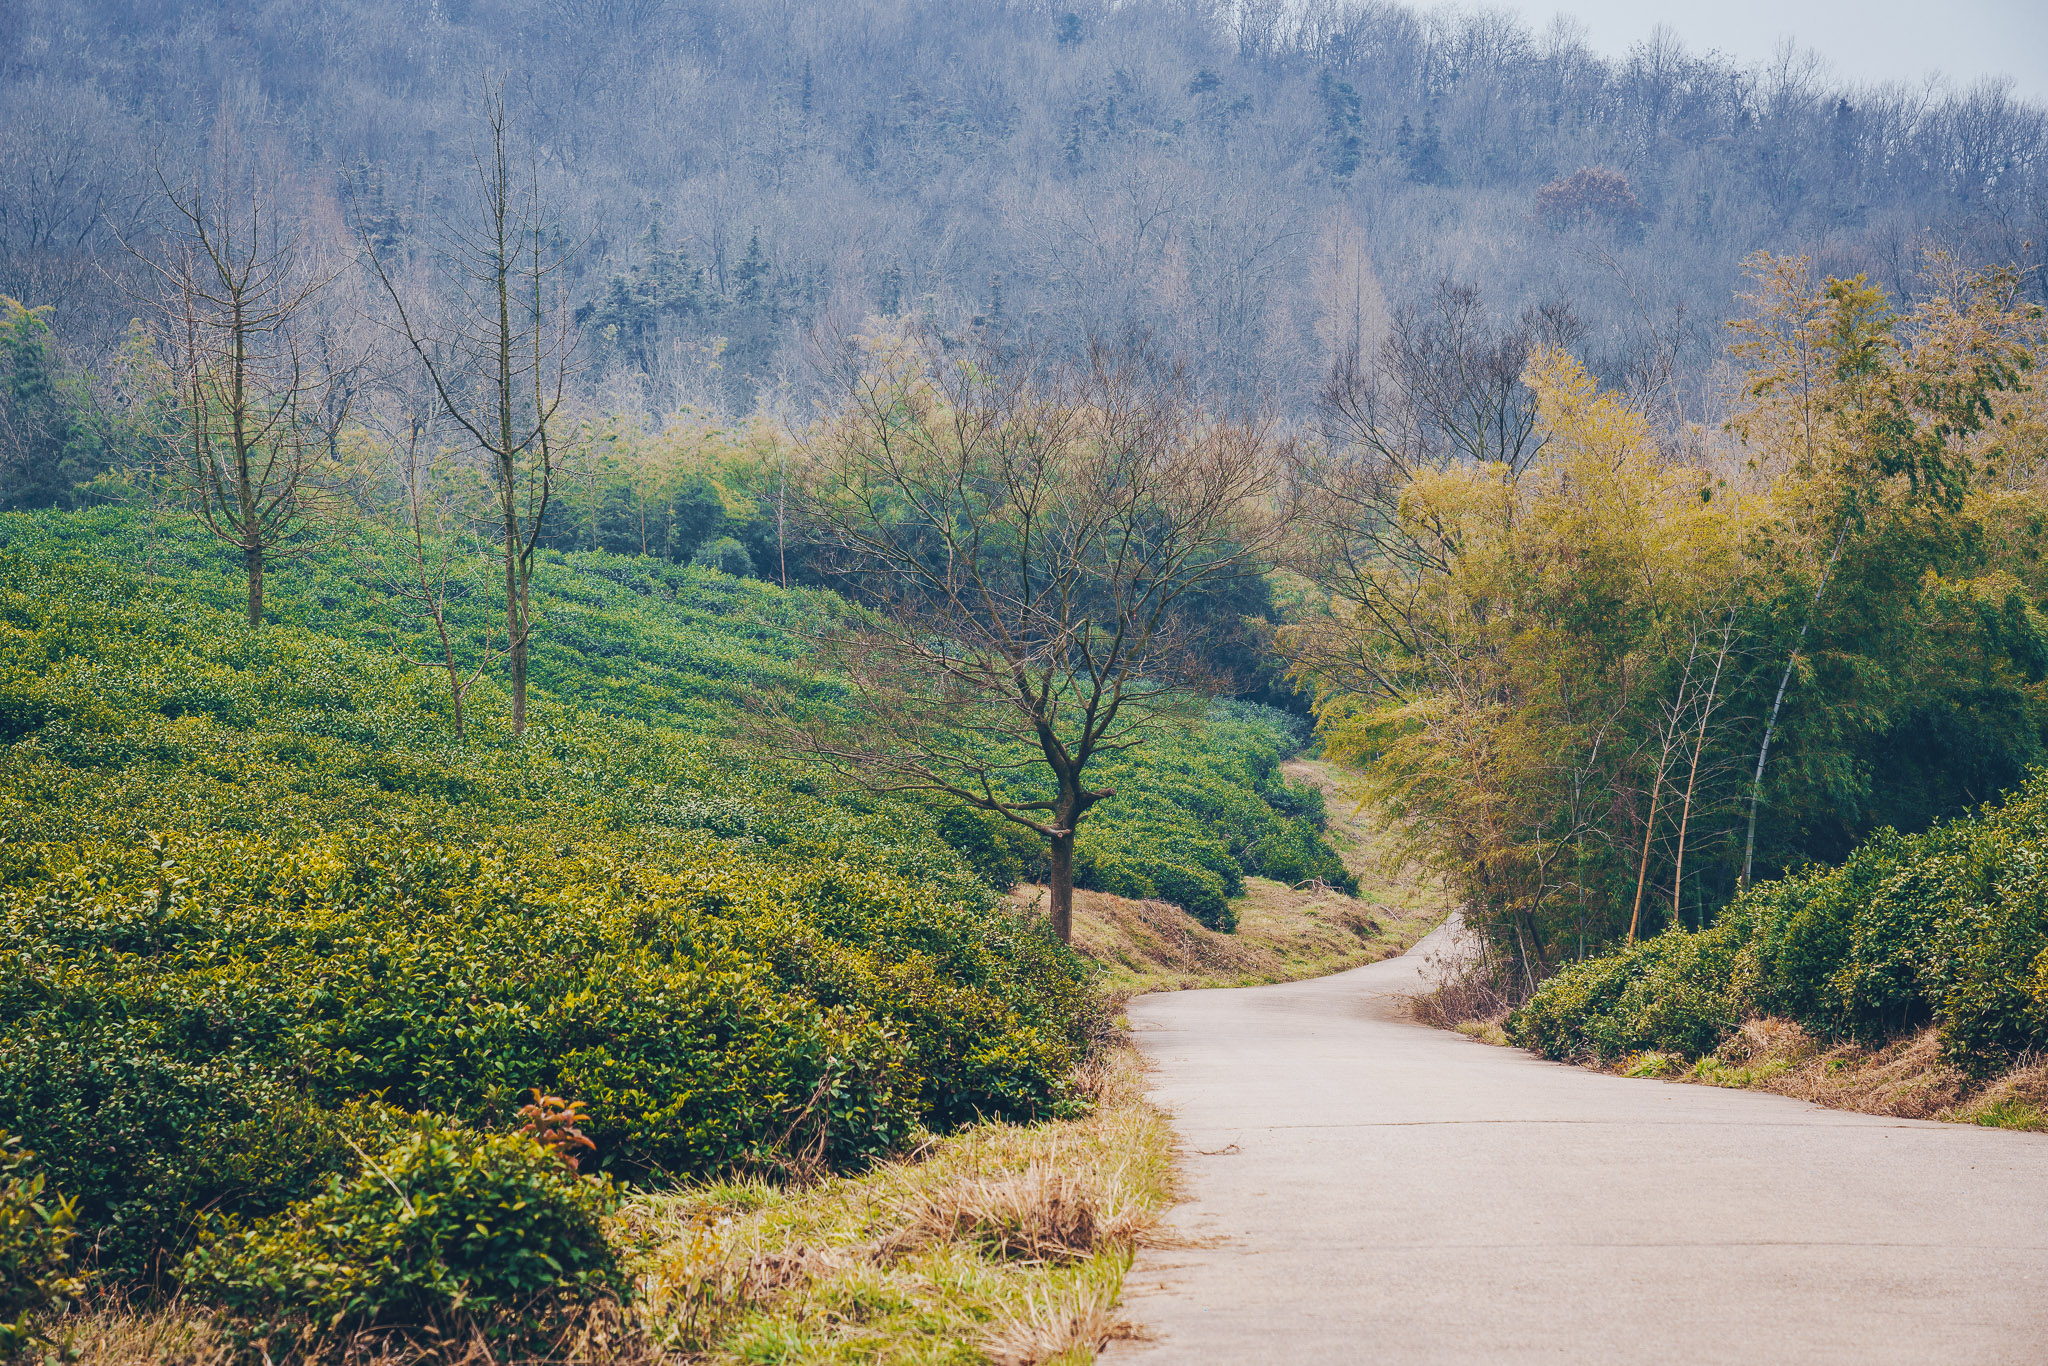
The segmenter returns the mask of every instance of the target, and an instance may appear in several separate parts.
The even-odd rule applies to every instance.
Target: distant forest
[[[1010,0],[159,0],[47,0],[0,6],[0,294],[53,309],[55,334],[88,366],[117,347],[132,307],[119,240],[146,243],[163,202],[151,167],[179,167],[229,127],[385,246],[424,232],[458,191],[480,82],[500,76],[558,207],[586,360],[581,380],[613,410],[748,409],[800,393],[807,331],[904,311],[1057,349],[1137,333],[1188,362],[1212,403],[1305,413],[1341,356],[1423,316],[1471,352],[1530,327],[1571,343],[1599,376],[1674,419],[1700,413],[1743,256],[1756,249],[1809,254],[1823,274],[1860,274],[1909,299],[1927,245],[1970,263],[2016,263],[2039,300],[2048,252],[2048,118],[2000,87],[1845,87],[1810,53],[1751,68],[1662,36],[1613,61],[1592,54],[1568,23],[1537,34],[1507,15],[1344,0]]]

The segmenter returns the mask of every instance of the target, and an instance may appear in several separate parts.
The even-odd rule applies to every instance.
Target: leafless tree
[[[486,458],[494,481],[504,569],[506,652],[510,662],[513,730],[521,734],[525,724],[533,558],[558,471],[558,436],[577,338],[560,277],[564,249],[560,229],[541,196],[537,163],[530,155],[521,167],[502,83],[486,86],[478,100],[482,135],[471,154],[470,220],[449,228],[437,254],[439,296],[423,302],[413,296],[393,263],[378,254],[366,233],[363,254],[389,304],[393,324],[417,359],[442,410]]]
[[[155,339],[179,395],[181,421],[165,434],[173,485],[183,491],[209,532],[241,554],[247,571],[249,625],[262,623],[265,571],[330,505],[321,474],[339,429],[348,420],[355,362],[335,347],[315,345],[316,297],[332,278],[308,267],[306,242],[274,179],[243,153],[232,130],[223,130],[210,163],[180,184],[159,169],[158,180],[171,220],[156,251],[133,250],[158,284],[152,298]]]
[[[461,639],[461,629],[450,617],[450,605],[465,589],[461,567],[470,558],[459,551],[456,534],[466,518],[461,491],[462,471],[449,468],[441,438],[437,397],[428,396],[425,402],[402,402],[389,439],[398,456],[399,502],[406,521],[399,531],[399,562],[376,556],[375,572],[385,588],[397,599],[410,604],[433,625],[441,657],[433,664],[445,672],[450,695],[454,736],[459,740],[465,735],[465,704],[472,689],[501,656],[487,631],[472,650]]]
[[[1282,522],[1273,505],[1275,440],[1262,422],[1216,420],[1193,401],[1186,377],[1134,354],[1095,349],[1085,364],[1028,375],[978,356],[952,355],[931,335],[899,335],[874,344],[846,385],[841,408],[811,439],[799,508],[850,593],[871,609],[829,637],[830,657],[850,681],[855,701],[838,717],[784,708],[773,720],[784,744],[877,789],[936,791],[1030,829],[1048,842],[1051,925],[1063,940],[1071,936],[1075,838],[1089,811],[1114,791],[1090,785],[1088,767],[1102,756],[1131,748],[1201,706],[1203,622],[1184,610],[1195,592],[1263,569]]]

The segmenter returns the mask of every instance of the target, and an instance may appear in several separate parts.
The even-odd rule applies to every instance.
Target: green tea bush
[[[379,1116],[360,1104],[329,1110],[247,1055],[193,1056],[199,1049],[162,1045],[156,1023],[103,1018],[123,1007],[117,999],[99,1020],[70,1022],[14,1016],[0,1024],[0,1069],[11,1081],[0,1095],[0,1124],[41,1127],[40,1153],[72,1199],[78,1219],[92,1235],[96,1268],[123,1280],[159,1282],[170,1269],[164,1260],[185,1244],[197,1210],[266,1215],[314,1189],[325,1176],[351,1162],[350,1143],[375,1135]]]
[[[1203,925],[1213,930],[1230,933],[1236,929],[1237,915],[1226,899],[1223,880],[1205,868],[1191,868],[1183,865],[1154,862],[1144,865],[1143,870],[1159,898],[1178,904]]]
[[[1729,986],[1739,942],[1727,924],[1700,934],[1672,932],[1644,940],[1620,952],[1569,965],[1552,978],[1508,1023],[1515,1042],[1551,1057],[1609,1063],[1648,1048],[1696,1056],[1709,1052],[1739,1025],[1741,1017]]]
[[[19,1139],[0,1129],[0,1362],[50,1344],[36,1321],[52,1312],[60,1312],[81,1293],[82,1283],[73,1273],[70,1245],[75,1237],[75,1202],[47,1189],[44,1173],[28,1174],[34,1154],[22,1148]]]
[[[0,988],[0,1060],[22,1084],[0,1093],[0,1123],[55,1129],[48,1157],[125,1274],[148,1274],[159,1251],[181,1247],[196,1209],[272,1214],[337,1168],[372,1116],[350,1110],[360,1097],[491,1126],[509,1122],[514,1098],[535,1085],[586,1102],[600,1166],[621,1172],[696,1175],[779,1162],[799,1148],[845,1168],[895,1148],[914,1127],[1062,1112],[1086,1023],[1085,977],[1075,960],[1039,933],[886,874],[839,864],[764,864],[713,844],[670,846],[654,867],[616,852],[480,850],[383,833],[329,836],[290,849],[239,835],[163,841],[155,849],[51,847],[43,873],[0,888],[0,956],[35,965]]]
[[[489,1323],[532,1320],[560,1302],[626,1296],[630,1285],[603,1233],[603,1220],[617,1205],[610,1179],[577,1175],[554,1153],[523,1133],[486,1134],[429,1122],[378,1155],[365,1157],[360,1172],[246,1229],[221,1220],[185,1259],[182,1280],[187,1291],[253,1320],[309,1317],[322,1328],[425,1323],[460,1315]]]
[[[1510,1021],[1517,1040],[1550,1056],[1609,1058],[1644,1047],[1702,1056],[1749,1016],[1790,1017],[1817,1037],[1876,1044],[1931,1023],[1938,1028],[1945,1060],[1968,1073],[1986,1075],[2048,1046],[2048,995],[2034,986],[2048,943],[2048,777],[2042,773],[1997,807],[1908,838],[1885,830],[1859,847],[1839,869],[1810,871],[1753,888],[1700,935],[1673,931],[1619,953],[1570,966],[1554,978]]]

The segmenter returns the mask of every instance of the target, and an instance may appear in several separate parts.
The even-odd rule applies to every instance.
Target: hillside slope
[[[1078,1110],[1071,1078],[1097,1026],[1088,966],[999,900],[1029,850],[972,811],[836,788],[743,740],[746,692],[773,687],[847,704],[805,666],[805,631],[839,604],[704,570],[601,555],[551,557],[543,564],[529,729],[514,736],[492,684],[480,684],[460,741],[421,636],[355,551],[328,546],[276,575],[276,622],[249,629],[218,551],[188,529],[108,511],[0,517],[0,962],[1,1131],[31,1135],[53,1189],[76,1198],[101,1271],[163,1284],[213,1212],[261,1220],[291,1205],[426,1113],[501,1131],[533,1088],[578,1100],[599,1170],[640,1181],[857,1168],[930,1132],[984,1119],[1037,1120]],[[1105,805],[1092,866],[1107,876],[1166,877],[1208,888],[1291,858],[1341,867],[1277,767],[1295,739],[1289,718],[1237,707],[1120,761],[1127,806]],[[457,624],[475,640],[492,614],[484,592],[461,602]]]

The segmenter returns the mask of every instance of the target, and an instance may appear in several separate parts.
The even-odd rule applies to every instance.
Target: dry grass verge
[[[1116,1047],[1091,1072],[1095,1110],[1083,1119],[1025,1127],[991,1124],[927,1143],[913,1159],[885,1165],[866,1175],[793,1190],[748,1183],[715,1185],[639,1200],[622,1216],[621,1235],[637,1245],[645,1312],[653,1339],[680,1359],[707,1362],[850,1363],[1037,1363],[1086,1361],[1121,1328],[1113,1312],[1127,1265],[1171,1199],[1171,1135],[1163,1118],[1143,1102],[1135,1052]]]
[[[1768,1091],[1839,1109],[1897,1117],[1971,1123],[2048,1133],[2048,1061],[2031,1059],[1988,1082],[1975,1081],[1942,1061],[1936,1032],[1932,1027],[1873,1050],[1849,1044],[1824,1049],[1795,1023],[1762,1017],[1748,1021],[1713,1054],[1686,1068],[1679,1059],[1658,1072],[1645,1069],[1649,1055],[1640,1055],[1621,1070],[1634,1075],[1673,1075],[1681,1081]]]

